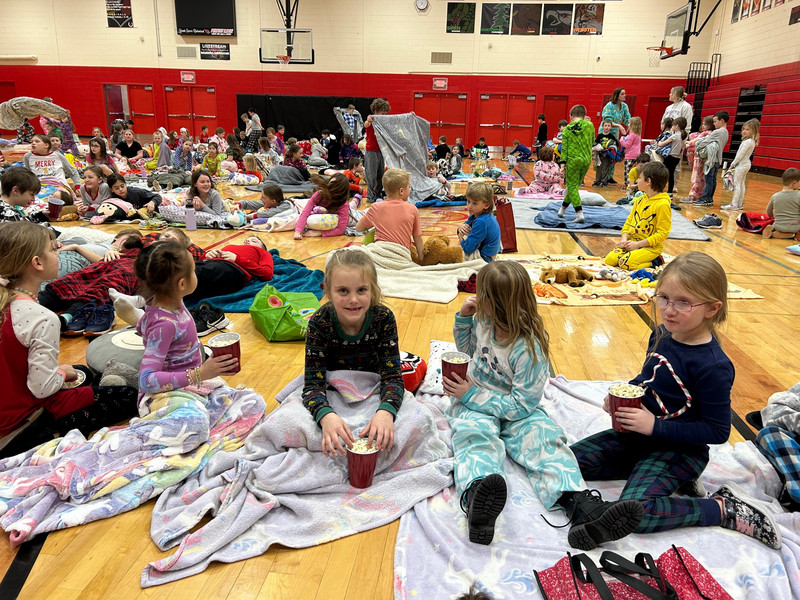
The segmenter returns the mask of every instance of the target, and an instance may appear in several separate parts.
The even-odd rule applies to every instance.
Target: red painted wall
[[[220,124],[228,129],[239,123],[236,108],[236,94],[260,94],[273,93],[305,95],[387,97],[395,114],[412,110],[414,92],[431,91],[433,75],[366,74],[304,72],[292,71],[290,66],[280,71],[238,71],[208,70],[196,71],[196,85],[216,88]],[[180,70],[170,69],[11,65],[3,68],[0,81],[14,81],[16,96],[53,97],[54,101],[70,109],[79,135],[89,135],[93,126],[105,127],[106,121],[102,84],[135,84],[154,85],[156,122],[166,124],[165,85],[180,85]],[[636,112],[645,122],[650,97],[667,98],[671,86],[684,84],[682,79],[649,79],[556,77],[507,77],[448,75],[448,93],[468,93],[466,142],[478,138],[477,112],[480,93],[533,94],[537,96],[537,112],[543,111],[545,95],[568,95],[570,104],[584,103],[597,124],[596,113],[602,110],[603,96],[611,94],[614,88],[624,86],[629,96],[636,96]]]

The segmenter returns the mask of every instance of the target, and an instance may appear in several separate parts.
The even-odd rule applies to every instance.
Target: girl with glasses
[[[734,367],[719,345],[715,329],[727,318],[727,282],[725,272],[717,261],[701,252],[689,252],[679,256],[664,268],[655,291],[654,302],[662,322],[651,335],[642,371],[629,382],[645,389],[641,407],[619,407],[614,415],[627,431],[606,430],[591,436],[571,446],[586,480],[628,479],[620,498],[641,501],[645,516],[635,531],[639,533],[654,532],[689,526],[719,526],[744,533],[777,550],[781,545],[781,533],[765,505],[747,496],[734,483],[726,483],[707,499],[699,479],[709,460],[709,444],[725,443],[729,437],[731,421],[730,393],[734,378]],[[609,412],[609,400],[607,396],[604,407]]]

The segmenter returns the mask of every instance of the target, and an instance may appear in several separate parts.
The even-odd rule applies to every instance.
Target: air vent
[[[431,64],[452,64],[452,52],[431,52]]]
[[[197,48],[194,46],[177,46],[177,58],[197,58]]]

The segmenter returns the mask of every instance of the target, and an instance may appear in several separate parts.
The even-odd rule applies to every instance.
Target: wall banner
[[[133,28],[131,0],[106,0],[107,24],[108,28]]]

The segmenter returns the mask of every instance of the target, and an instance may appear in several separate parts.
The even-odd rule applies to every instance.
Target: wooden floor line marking
[[[210,250],[221,245],[226,244],[231,240],[244,234],[249,232],[249,229],[244,231],[240,231],[229,236],[208,246],[205,250]]]
[[[788,270],[796,274],[800,275],[800,270],[795,269],[760,252],[744,246],[738,242],[713,231],[709,230],[706,232],[745,251],[749,252],[766,260],[772,263]]]
[[[0,598],[7,600],[15,600],[19,595],[27,580],[48,536],[48,533],[41,533],[31,540],[24,542],[19,548],[14,558],[0,584]]]

